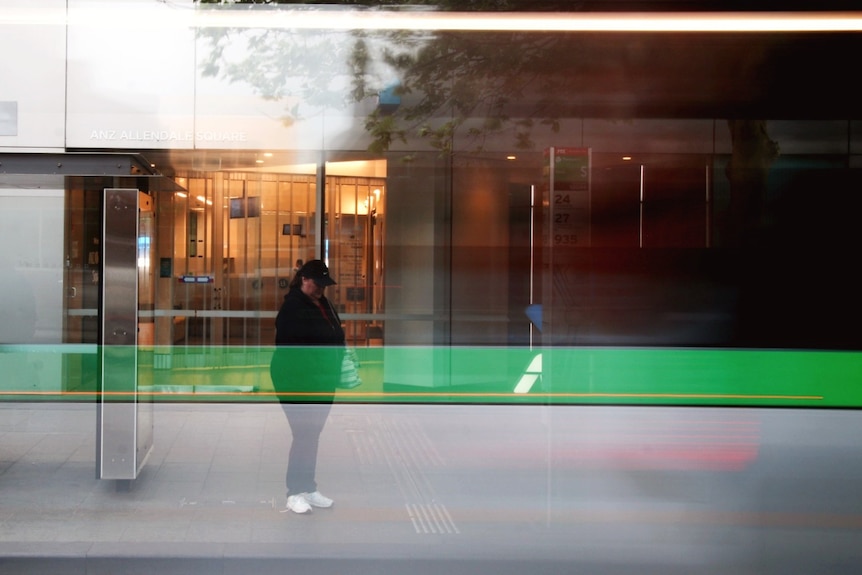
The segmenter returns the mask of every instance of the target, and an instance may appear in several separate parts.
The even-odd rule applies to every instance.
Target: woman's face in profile
[[[309,278],[303,277],[302,280],[301,291],[311,298],[315,300],[319,300],[323,296],[325,287],[319,286],[314,280]]]

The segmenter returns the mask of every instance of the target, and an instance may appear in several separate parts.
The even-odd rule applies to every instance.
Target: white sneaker
[[[323,495],[318,491],[308,493],[308,492],[300,494],[306,503],[319,508],[328,508],[332,506],[334,502],[333,500]]]
[[[304,514],[312,511],[311,505],[309,503],[306,499],[305,494],[300,494],[296,495],[291,495],[287,497],[286,509],[298,514]]]

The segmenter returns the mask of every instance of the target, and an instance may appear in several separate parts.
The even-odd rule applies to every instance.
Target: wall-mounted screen
[[[260,197],[255,197],[243,198],[230,198],[230,218],[256,217],[260,217]]]
[[[237,218],[241,218],[245,216],[245,205],[244,198],[230,198],[230,218],[233,219]]]
[[[304,237],[303,228],[301,224],[283,224],[282,235],[295,235],[299,236]]]

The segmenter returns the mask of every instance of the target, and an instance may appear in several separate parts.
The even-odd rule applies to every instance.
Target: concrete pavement
[[[862,559],[862,503],[857,487],[862,476],[862,449],[854,439],[862,429],[862,414],[851,411],[505,406],[335,405],[322,438],[318,475],[321,490],[336,500],[335,508],[303,516],[284,512],[284,474],[291,433],[280,407],[273,404],[155,404],[154,409],[154,448],[139,477],[128,484],[95,479],[96,407],[88,403],[4,403],[0,413],[0,574],[35,573],[185,573],[570,573],[804,573],[827,565],[832,573],[858,572]]]

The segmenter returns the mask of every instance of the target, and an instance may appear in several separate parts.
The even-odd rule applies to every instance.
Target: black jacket
[[[322,309],[296,286],[288,292],[276,317],[276,346],[270,368],[270,374],[280,401],[285,402],[305,401],[320,402],[331,402],[341,373],[341,364],[345,348],[345,336],[339,317],[325,297],[321,298]]]

